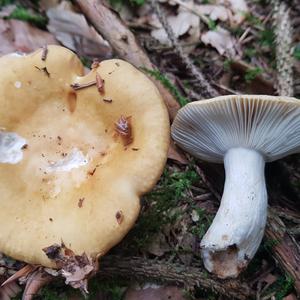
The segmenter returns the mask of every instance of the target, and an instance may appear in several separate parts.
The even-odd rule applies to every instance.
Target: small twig
[[[99,93],[102,94],[104,93],[104,81],[98,73],[96,73],[96,85]]]
[[[74,83],[70,85],[74,90],[78,90],[89,87],[95,85],[96,85],[96,81],[93,81],[88,83],[82,84],[78,83]]]
[[[155,0],[151,0],[151,4],[167,34],[169,39],[177,54],[180,58],[186,67],[189,72],[197,79],[197,83],[201,92],[201,97],[208,98],[215,97],[219,95],[217,91],[213,88],[203,75],[196,67],[187,55],[185,55],[181,46],[178,42],[174,34],[172,29],[168,23],[164,14],[160,8],[160,4]]]
[[[102,279],[104,277],[134,278],[138,280],[158,281],[180,285],[190,288],[200,286],[205,289],[210,289],[220,294],[225,295],[231,299],[248,299],[254,296],[254,292],[248,285],[237,280],[220,280],[207,276],[206,272],[199,268],[186,266],[178,264],[163,262],[135,257],[106,256],[102,258],[100,263],[101,267],[99,273]]]
[[[273,297],[276,293],[277,292],[272,292],[266,296],[265,296],[260,300],[268,300],[273,298]]]
[[[48,48],[46,44],[45,46],[42,47],[42,52],[41,59],[42,61],[46,61],[48,52]]]
[[[243,40],[247,37],[248,33],[251,31],[251,27],[248,27],[243,33],[238,40],[238,43],[241,44]]]
[[[225,91],[231,94],[235,95],[242,94],[242,92],[239,92],[232,89],[224,85],[216,83],[217,82],[212,82],[212,84]]]

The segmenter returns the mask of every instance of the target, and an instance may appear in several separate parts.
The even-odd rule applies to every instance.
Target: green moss
[[[275,239],[268,239],[263,242],[263,246],[265,249],[266,250],[270,252],[271,250],[272,252],[272,249],[280,243],[280,241]]]
[[[245,13],[245,20],[251,25],[257,28],[257,27],[260,28],[264,28],[263,24],[260,18],[259,18],[251,13]]]
[[[80,59],[82,63],[85,67],[90,68],[92,63],[92,60],[89,58],[82,56],[81,55]]]
[[[216,21],[212,20],[213,19],[208,18],[208,24],[207,24],[209,29],[211,30],[215,30],[217,26],[217,25]]]
[[[41,15],[30,12],[29,10],[23,7],[18,5],[8,18],[9,19],[15,19],[28,22],[31,23],[36,26],[41,28],[45,28],[47,23],[47,18]]]
[[[192,205],[192,209],[195,210],[199,217],[199,220],[198,220],[196,225],[192,226],[191,230],[190,231],[197,236],[197,237],[202,238],[208,229],[213,220],[213,216],[209,215],[204,209],[197,207],[193,207]]]
[[[180,105],[181,107],[185,105],[189,102],[190,102],[189,99],[181,95],[181,94],[179,91],[171,82],[166,76],[157,70],[152,70],[144,68],[141,69],[152,77],[161,82],[171,93],[176,99]]]
[[[300,60],[300,42],[294,49],[294,57],[298,60]]]
[[[285,296],[286,296],[293,291],[294,284],[294,280],[288,275],[281,275],[283,276],[279,276],[275,283],[272,284],[264,293],[264,295],[270,295],[271,293],[275,293],[275,299],[278,300],[283,300]]]
[[[273,28],[267,28],[259,32],[259,41],[262,46],[264,46],[273,47],[273,46],[275,42],[275,34]]]
[[[281,300],[290,293],[293,289],[294,283],[294,279],[287,275],[285,278],[281,278],[278,280],[279,282],[277,290],[279,291],[275,294],[276,300]]]
[[[109,2],[112,6],[112,7],[116,9],[120,9],[123,5],[128,5],[128,4],[136,6],[141,6],[146,3],[146,0],[109,0]]]
[[[142,5],[146,3],[146,0],[131,0],[130,2],[135,5],[141,6]]]
[[[0,8],[1,8],[7,5],[15,4],[16,0],[0,0]]]
[[[97,299],[97,295],[101,292],[105,293],[107,297],[107,299],[114,300],[121,300],[124,293],[124,286],[128,285],[127,284],[126,282],[123,282],[119,280],[117,281],[113,278],[109,280],[100,280],[100,279],[96,277],[92,279],[91,279],[89,283],[89,294],[87,298],[88,300],[92,300]]]
[[[193,184],[199,181],[199,177],[192,167],[188,167],[187,171],[181,172],[173,172],[167,169],[165,171],[160,181],[154,189],[153,191],[148,194],[143,198],[144,205],[144,211],[138,221],[136,226],[130,231],[129,236],[126,242],[129,243],[128,248],[137,250],[145,247],[151,239],[153,235],[160,231],[162,226],[166,224],[173,224],[182,213],[178,207],[180,201],[187,197],[186,192],[190,187]]]
[[[257,56],[257,50],[254,48],[252,48],[248,47],[250,48],[245,48],[244,52],[244,56],[248,59],[250,59],[256,56]]]
[[[69,294],[72,290],[71,286],[67,286],[61,281],[57,282],[55,282],[48,285],[47,285],[40,290],[37,295],[33,297],[33,300],[67,300]],[[20,296],[19,300],[21,300],[22,296]]]
[[[231,69],[232,60],[230,59],[226,59],[223,63],[223,67],[225,71],[230,71]]]
[[[126,287],[128,283],[119,280],[117,281],[113,278],[109,280],[101,280],[95,276],[94,278],[90,279],[88,286],[89,294],[85,297],[81,294],[79,290],[75,290],[61,281],[54,283],[48,285],[41,289],[38,295],[34,297],[34,300],[66,300],[71,298],[71,296],[79,296],[83,300],[96,300],[100,292],[103,292],[107,297],[107,299],[114,300],[121,300],[124,292],[124,287]],[[22,296],[18,297],[13,300],[21,300]]]
[[[245,81],[249,83],[254,80],[257,76],[263,73],[263,70],[261,68],[257,67],[251,69],[248,69],[246,72],[244,76]]]

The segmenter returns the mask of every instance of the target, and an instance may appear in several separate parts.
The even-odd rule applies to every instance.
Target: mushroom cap
[[[2,71],[0,75],[0,126],[2,135],[8,140],[8,150],[0,149],[0,157],[2,152],[8,153],[21,145],[22,156],[14,156],[11,162],[0,162],[0,251],[14,258],[33,264],[39,264],[50,267],[56,267],[54,263],[48,259],[42,249],[62,242],[77,255],[84,253],[93,258],[104,254],[122,239],[133,225],[138,215],[140,208],[139,196],[151,189],[159,178],[166,161],[170,135],[168,114],[160,94],[152,82],[141,72],[125,61],[114,59],[101,62],[98,68],[92,69],[89,74],[83,77],[83,65],[74,53],[62,47],[49,45],[46,60],[41,60],[42,54],[41,49],[27,56],[8,55],[0,58],[0,67]],[[99,91],[95,85],[75,91],[70,85],[74,83],[85,84],[95,81],[97,72],[104,81],[104,90]],[[124,140],[124,133],[129,128],[130,142]],[[117,132],[116,127],[121,121],[124,131]]]
[[[172,125],[171,132],[172,136],[178,145],[186,151],[198,158],[212,162],[222,163],[225,154],[230,148],[243,147],[256,150],[261,153],[268,162],[276,160],[290,154],[300,151],[300,101],[295,98],[258,95],[228,95],[205,100],[198,101],[191,103],[180,109]]]

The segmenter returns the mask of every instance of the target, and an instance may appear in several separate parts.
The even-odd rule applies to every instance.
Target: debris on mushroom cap
[[[191,103],[182,108],[176,118],[172,125],[172,135],[178,145],[192,154],[202,159],[213,162],[223,162],[223,158],[228,149],[241,146],[256,150],[264,154],[266,161],[273,161],[285,156],[299,151],[300,124],[299,120],[300,110],[299,100],[289,97],[282,97],[259,95],[229,95]]]
[[[131,119],[132,119],[131,116],[127,117],[121,116],[115,124],[115,129],[117,133],[118,134],[122,137],[124,144],[125,147],[133,142],[132,130]]]
[[[46,44],[43,48],[42,46],[42,51],[41,60],[44,61],[47,59],[48,49],[48,48]]]
[[[96,73],[96,85],[98,90],[100,94],[103,94],[104,92],[104,81],[98,73]]]
[[[267,193],[265,184],[264,171],[265,162],[278,159],[286,155],[300,151],[300,101],[294,98],[250,95],[242,96],[224,96],[189,104],[179,111],[172,126],[172,135],[178,145],[198,158],[214,162],[224,162],[226,177],[221,203],[218,211],[210,227],[202,239],[200,246],[202,256],[206,269],[222,278],[235,277],[246,267],[256,252],[263,237],[267,216]]]
[[[95,58],[95,60],[94,58],[91,65],[91,69],[95,69],[99,67],[100,63],[99,59]]]
[[[0,207],[0,251],[14,258],[33,264],[39,264],[49,267],[57,267],[54,261],[48,258],[42,250],[63,240],[76,255],[84,253],[93,260],[99,255],[103,255],[124,237],[133,225],[138,215],[140,207],[139,197],[151,189],[161,175],[166,161],[169,142],[169,118],[163,100],[153,83],[141,72],[125,61],[115,60],[103,61],[88,74],[84,76],[82,62],[70,51],[60,46],[48,46],[45,60],[41,59],[41,49],[27,56],[17,57],[9,55],[0,58],[0,68],[7,71],[0,74],[0,80],[3,87],[0,91],[0,132],[0,188],[1,192]],[[105,88],[101,97],[96,84],[96,72],[105,82]],[[130,141],[130,148],[138,148],[140,151],[124,151],[124,144]],[[51,77],[45,76],[40,71],[46,67]],[[114,99],[109,105],[98,98]],[[115,125],[122,116],[124,122],[119,126]],[[21,82],[21,88],[15,88],[14,82]],[[115,136],[118,127],[119,137]],[[25,152],[24,145],[28,145]]]
[[[75,168],[79,168],[80,167],[88,164],[88,158],[83,155],[83,153],[76,148],[72,149],[71,154],[67,154],[63,156],[64,158],[59,160],[55,162],[50,162],[49,166],[46,169],[47,172],[55,172],[70,171]]]
[[[65,278],[65,283],[70,285],[75,288],[79,288],[83,293],[88,293],[87,286],[89,278],[97,271],[98,267],[97,263],[90,258],[84,253],[81,255],[76,255],[72,250],[68,248],[62,243],[61,245],[55,244],[52,245],[43,249],[42,249],[49,259],[54,261],[57,266],[60,270],[61,275]]]

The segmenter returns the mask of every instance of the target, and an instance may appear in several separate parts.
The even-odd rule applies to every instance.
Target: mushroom
[[[179,146],[196,157],[210,162],[219,163],[224,162],[226,177],[224,189],[219,209],[210,227],[204,236],[200,244],[202,256],[206,269],[221,278],[236,277],[244,269],[255,254],[263,237],[267,216],[267,195],[264,172],[265,162],[270,162],[299,151],[300,147],[300,101],[294,98],[257,95],[228,95],[206,100],[199,101],[188,104],[178,112],[171,129],[172,136]]]
[[[168,114],[160,94],[152,82],[141,72],[125,61],[114,59],[101,62],[97,68],[93,68],[87,75],[83,75],[83,65],[75,54],[65,48],[57,46],[48,46],[47,53],[42,49],[25,56],[8,55],[0,58],[0,67],[2,71],[0,77],[0,193],[0,251],[16,259],[30,263],[56,268],[55,262],[47,257],[43,249],[62,242],[77,255],[84,253],[93,260],[103,255],[123,238],[133,225],[140,210],[139,197],[151,189],[159,178],[166,163],[170,129]],[[100,78],[103,86],[100,91],[95,77]],[[105,99],[112,99],[108,103]]]

